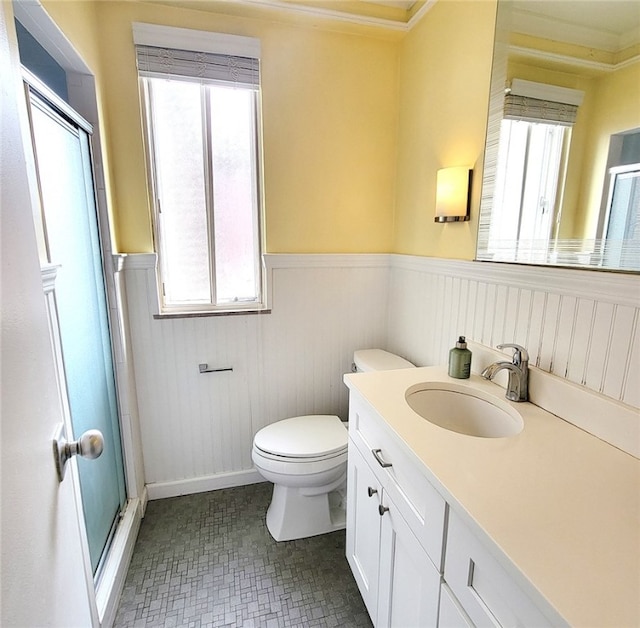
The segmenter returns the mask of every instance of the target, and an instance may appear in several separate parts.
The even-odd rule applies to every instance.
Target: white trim
[[[614,63],[609,63],[591,60],[583,59],[576,57],[518,46],[509,45],[509,53],[525,56],[543,61],[549,61],[559,63],[569,64],[577,68],[582,68],[606,73],[613,72],[634,64],[640,61],[640,55],[636,55],[620,62]]]
[[[32,98],[34,93],[38,101],[47,101],[57,113],[59,112],[85,131],[89,135],[93,135],[93,125],[86,120],[73,108],[34,74],[23,66],[22,71],[23,81],[32,89]]]
[[[120,270],[155,270],[157,266],[157,255],[154,253],[141,253],[137,254],[119,254],[118,257],[120,260]]]
[[[116,273],[120,272],[124,270],[124,261],[128,255],[125,254],[112,254],[112,262],[113,272]]]
[[[407,30],[410,31],[422,18],[432,7],[436,4],[437,0],[427,0],[417,12],[412,16],[407,24]]]
[[[398,254],[269,254],[262,254],[266,271],[270,274],[274,269],[297,268],[322,268],[359,267],[398,268],[420,272],[433,272],[450,276],[486,281],[492,283],[503,282],[523,287],[636,307],[640,307],[640,281],[637,274],[601,272],[590,269],[574,269],[546,266],[536,266],[427,257]],[[123,270],[155,270],[156,254],[130,254],[123,256]]]
[[[119,601],[129,567],[144,511],[142,499],[132,499],[128,502],[122,518],[117,527],[116,533],[111,545],[96,591],[96,600],[101,628],[110,628],[114,622]],[[146,496],[143,504],[146,506]]]
[[[540,15],[530,11],[518,9],[513,9],[513,22],[512,31],[552,40],[566,42],[590,48],[595,48],[611,52],[618,52],[629,45],[632,38],[629,33],[619,35],[600,29],[573,24],[546,16]]]
[[[60,265],[52,264],[47,264],[41,267],[41,277],[43,288],[44,293],[48,294],[55,291],[55,286],[57,275],[58,270],[60,267]]]
[[[232,55],[259,59],[261,51],[260,39],[236,35],[143,23],[135,22],[132,24],[133,40],[135,44],[211,53]]]
[[[459,260],[392,254],[390,264],[392,268],[435,273],[467,279],[480,280],[489,283],[505,283],[525,288],[636,307],[640,307],[640,280],[637,274],[625,273],[599,272],[592,269],[574,269],[546,266],[534,266],[502,263]]]
[[[82,74],[91,74],[89,67],[85,64],[81,57],[73,47],[62,31],[49,16],[39,0],[20,0],[13,3],[14,15],[18,20],[61,67],[67,71],[76,72]]]
[[[584,96],[584,91],[521,79],[513,78],[510,85],[511,94],[519,96],[523,96],[535,99],[549,101],[577,106],[582,104]]]
[[[254,469],[248,470],[210,475],[181,480],[166,482],[151,483],[147,485],[149,500],[153,500],[215,490],[264,482],[264,478]]]
[[[368,16],[356,15],[336,10],[302,5],[295,5],[291,3],[280,0],[235,0],[235,4],[246,5],[256,7],[263,9],[280,10],[290,13],[335,20],[342,22],[355,24],[372,27],[379,27],[391,30],[400,31],[407,31],[408,27],[407,23],[385,18],[379,18]]]

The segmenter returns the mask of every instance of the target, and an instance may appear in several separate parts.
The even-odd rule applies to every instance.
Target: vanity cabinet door
[[[378,596],[378,582],[380,551],[381,518],[379,512],[382,488],[371,469],[358,450],[350,440],[348,455],[348,485],[346,535],[346,552],[348,561],[372,621],[376,624]]]
[[[430,559],[393,501],[387,493],[383,493],[382,502],[379,589],[379,598],[376,628],[434,627],[437,625],[440,582],[440,575]]]
[[[500,626],[534,626],[538,628],[552,625],[551,621],[547,618],[479,540],[454,511],[450,509],[444,575],[446,582],[464,610],[477,628],[494,628]]]
[[[473,624],[455,598],[447,584],[443,582],[441,586],[440,601],[438,619],[438,628],[474,628]]]
[[[446,506],[446,502],[422,473],[411,453],[390,429],[382,419],[361,400],[351,394],[350,401],[349,432],[351,440],[371,466],[377,478],[394,501],[405,519],[436,567],[441,571]]]

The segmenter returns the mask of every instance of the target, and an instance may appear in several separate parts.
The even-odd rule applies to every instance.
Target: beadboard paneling
[[[446,364],[448,351],[459,334],[489,347],[505,342],[520,344],[529,350],[531,365],[634,407],[640,407],[640,344],[638,331],[640,304],[640,280],[637,276],[568,269],[536,268],[401,256],[392,256],[389,295],[388,348],[419,365]]]
[[[343,373],[350,371],[353,353],[357,348],[383,347],[386,341],[388,256],[324,256],[268,256],[272,313],[267,314],[156,319],[152,315],[157,311],[154,256],[137,256],[125,263],[128,302],[146,476],[152,497],[186,492],[211,488],[216,484],[199,481],[203,478],[228,478],[230,474],[246,480],[246,472],[252,469],[251,450],[253,435],[262,427],[277,420],[303,414],[337,414],[346,420],[348,413],[347,390],[342,381]],[[205,362],[212,368],[233,368],[232,372],[199,374],[198,364]]]
[[[532,366],[631,406],[640,407],[640,332],[640,286],[638,277],[559,269],[546,269],[390,255],[267,255],[271,314],[156,319],[155,256],[140,255],[125,259],[126,292],[144,456],[144,468],[150,499],[257,481],[250,457],[252,437],[261,427],[280,419],[303,414],[330,413],[347,419],[347,391],[341,376],[350,369],[354,349],[384,347],[420,365],[443,364],[458,334],[490,348],[501,342],[515,342],[529,348]],[[233,367],[233,372],[200,374],[197,365],[204,362],[215,368]]]

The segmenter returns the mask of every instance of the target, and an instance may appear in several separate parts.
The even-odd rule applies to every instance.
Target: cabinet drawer
[[[371,466],[376,476],[394,501],[398,509],[438,570],[442,570],[442,556],[446,503],[421,472],[412,454],[389,427],[361,401],[352,398],[350,406],[349,427],[351,440]]]
[[[446,554],[444,575],[446,582],[474,624],[479,627],[490,626],[533,626],[540,627],[553,625],[550,621],[524,592],[518,586],[513,579],[455,513],[450,509],[449,516]]]

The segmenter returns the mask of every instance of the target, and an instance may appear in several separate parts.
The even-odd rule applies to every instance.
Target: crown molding
[[[379,28],[399,32],[409,32],[435,4],[439,0],[428,0],[406,21],[354,14],[334,9],[294,4],[283,0],[234,0],[234,3],[251,7],[283,11],[288,13],[332,20],[360,26]]]
[[[518,46],[508,45],[509,53],[518,54],[542,61],[548,61],[556,63],[560,63],[569,64],[575,67],[600,72],[613,72],[634,64],[640,61],[640,55],[636,55],[618,63],[608,63],[584,59],[576,57]]]
[[[637,42],[637,32],[633,28],[620,36],[600,28],[595,28],[574,24],[521,9],[514,9],[512,13],[512,22],[511,27],[513,31],[541,38],[565,42],[615,53]]]

